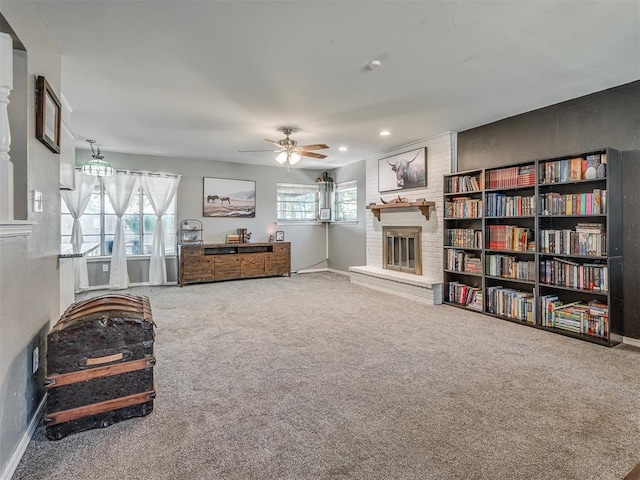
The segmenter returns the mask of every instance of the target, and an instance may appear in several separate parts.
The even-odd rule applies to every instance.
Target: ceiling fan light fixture
[[[107,162],[103,160],[99,147],[97,147],[97,153],[94,149],[95,140],[86,139],[86,141],[90,144],[92,153],[92,159],[83,165],[81,170],[84,175],[95,176],[100,177],[111,176],[114,174],[113,167]]]
[[[340,146],[339,149],[339,151],[348,151],[348,147],[344,146]]]
[[[379,133],[380,136],[388,136],[392,133],[391,132],[387,130],[384,130]]]
[[[301,158],[301,157],[298,153],[294,152],[292,152],[289,156],[289,161],[290,165],[295,165]]]
[[[280,164],[285,164],[287,160],[287,152],[285,151],[281,151],[275,158],[275,160]]]

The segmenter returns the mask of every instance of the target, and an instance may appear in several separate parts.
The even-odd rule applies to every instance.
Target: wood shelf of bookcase
[[[531,285],[535,285],[535,281],[523,279],[513,278],[504,277],[488,275],[485,275],[485,278],[498,281],[502,281]]]
[[[409,202],[389,204],[371,204],[366,206],[367,209],[371,210],[375,217],[380,221],[381,211],[386,210],[402,209],[413,208],[418,208],[425,218],[429,221],[430,215],[430,207],[435,207],[435,202],[427,201],[417,201],[415,202]]]
[[[608,296],[608,292],[602,291],[582,289],[564,286],[545,283],[546,282],[540,282],[539,285],[541,287],[548,288],[565,290],[574,292],[585,293],[592,295]]]
[[[457,274],[469,276],[482,277],[483,274],[481,273],[476,273],[461,271],[457,271],[448,269],[444,269],[444,272],[452,274]]]

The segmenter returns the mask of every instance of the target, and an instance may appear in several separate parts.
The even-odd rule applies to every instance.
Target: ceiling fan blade
[[[247,150],[243,151],[238,151],[239,153],[256,152],[279,152],[282,150]]]
[[[313,152],[301,151],[300,150],[299,155],[314,158],[323,159],[327,157],[326,155],[314,153]]]
[[[267,139],[263,139],[266,141],[273,144],[278,147],[281,147],[280,143],[277,142],[272,140]]]
[[[303,150],[311,150],[328,149],[329,147],[325,144],[313,144],[309,145],[306,145],[297,147]]]

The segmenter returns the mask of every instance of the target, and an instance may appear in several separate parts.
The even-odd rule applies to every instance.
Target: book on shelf
[[[582,264],[564,259],[555,257],[552,259],[546,259],[540,260],[539,267],[539,274],[540,282],[549,285],[553,285],[589,291],[604,292],[608,292],[608,268],[606,264]]]
[[[534,246],[531,250],[530,248],[533,239],[533,234],[531,228],[520,227],[513,225],[488,225],[488,248],[492,250],[506,250],[527,252],[536,250]]]
[[[535,167],[533,163],[529,165],[509,167],[490,171],[488,173],[488,189],[511,188],[535,185]]]
[[[476,175],[467,175],[453,176],[448,178],[447,187],[448,193],[454,193],[477,192],[482,190],[480,179],[480,175],[478,174]]]
[[[482,230],[478,229],[447,229],[446,232],[447,242],[447,246],[466,248],[482,248]]]
[[[508,196],[503,193],[487,193],[486,210],[486,215],[489,217],[500,216],[529,216],[535,214],[535,196]]]
[[[498,277],[514,279],[518,280],[535,281],[535,261],[521,260],[513,256],[494,254],[488,254],[486,257],[486,271],[487,275]]]
[[[603,224],[577,224],[575,230],[563,229],[565,230],[540,230],[541,253],[564,255],[589,256],[607,256],[607,237]]]
[[[454,303],[469,307],[475,310],[480,306],[480,311],[482,311],[482,290],[478,287],[471,286],[455,281],[457,282],[449,282],[448,287],[448,301]]]
[[[487,287],[487,309],[489,313],[511,318],[531,324],[535,324],[534,308],[533,309],[534,300],[534,296],[532,292],[526,292],[500,286]]]
[[[608,308],[607,304],[597,301],[591,301],[586,304],[580,301],[565,304],[559,299],[557,295],[546,295],[541,297],[541,326],[562,329],[576,333],[589,335],[605,339],[609,337],[609,325]]]
[[[447,251],[447,270],[455,271],[463,273],[467,273],[482,274],[482,267],[481,260],[475,253],[471,253],[460,250],[451,249]]]
[[[539,201],[540,205],[540,211],[542,215],[592,215],[604,213],[601,208],[603,193],[606,197],[606,190],[595,189],[591,192],[571,194],[561,194],[556,192],[552,192],[540,195]]]
[[[455,197],[445,203],[445,217],[454,218],[477,218],[482,216],[482,199],[474,199],[467,197]]]

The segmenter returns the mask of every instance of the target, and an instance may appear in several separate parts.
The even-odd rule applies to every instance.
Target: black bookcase
[[[444,177],[444,303],[606,346],[612,346],[622,341],[622,174],[620,153],[609,147],[600,150],[547,159],[539,159],[506,166],[455,173]]]

